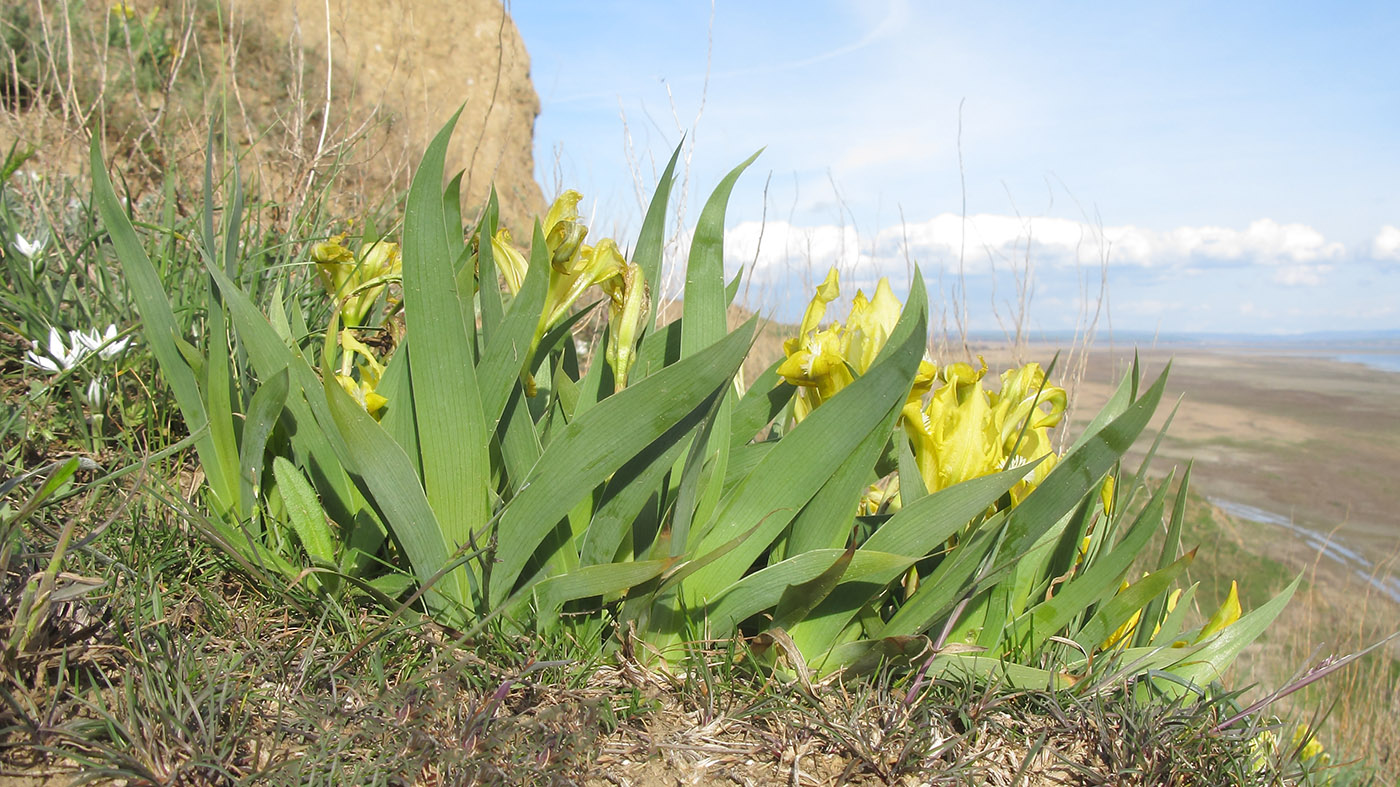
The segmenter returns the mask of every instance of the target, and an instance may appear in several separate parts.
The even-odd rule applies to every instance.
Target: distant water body
[[[1361,364],[1374,369],[1387,372],[1400,374],[1400,353],[1394,352],[1358,352],[1352,351],[1340,353],[1328,353],[1325,357],[1345,362]]]
[[[1327,536],[1295,524],[1290,518],[1259,508],[1219,498],[1209,497],[1208,501],[1227,514],[1238,518],[1279,527],[1291,532],[1326,557],[1348,569],[1357,577],[1393,601],[1400,602],[1400,577],[1378,572],[1371,561],[1355,550],[1351,549]]]

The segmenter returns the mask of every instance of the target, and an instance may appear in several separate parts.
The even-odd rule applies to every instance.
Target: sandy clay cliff
[[[29,166],[37,172],[76,176],[85,167],[88,129],[101,129],[107,161],[129,184],[154,183],[173,165],[182,173],[200,172],[210,123],[229,132],[243,156],[240,166],[263,198],[293,206],[328,182],[325,176],[335,170],[328,220],[348,218],[374,204],[403,195],[425,146],[453,112],[464,106],[448,157],[448,176],[463,171],[463,208],[469,219],[495,183],[507,225],[521,227],[544,206],[535,178],[531,140],[540,102],[530,81],[528,56],[518,31],[498,0],[230,0],[221,6],[188,0],[127,0],[134,13],[127,22],[103,4],[20,0],[0,10],[1,50],[8,72],[0,83],[0,154],[14,144],[35,150]]]
[[[349,122],[375,114],[386,123],[368,159],[380,162],[376,178],[391,178],[398,189],[406,188],[409,168],[444,122],[465,102],[447,159],[448,174],[464,171],[463,205],[480,205],[494,181],[504,213],[515,226],[542,207],[543,197],[534,179],[533,126],[541,106],[529,76],[529,58],[519,33],[498,0],[236,0],[237,14],[256,17],[287,40],[300,40],[310,58],[323,59],[329,45],[335,81],[331,90]]]

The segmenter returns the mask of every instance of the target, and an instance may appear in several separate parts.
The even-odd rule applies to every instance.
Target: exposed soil
[[[1169,360],[1172,364],[1164,403],[1150,429],[1164,424],[1178,396],[1182,403],[1164,439],[1153,469],[1159,473],[1193,459],[1192,486],[1208,497],[1240,503],[1291,519],[1294,523],[1358,547],[1374,561],[1400,552],[1400,439],[1400,376],[1356,364],[1281,352],[1262,353],[1248,348],[1213,349],[1144,350],[1140,355],[1148,376],[1157,375]],[[1132,357],[1130,349],[1104,349],[1091,352],[1087,375],[1079,387],[1074,422],[1083,425],[1105,401]],[[1143,440],[1137,450],[1144,451],[1151,441]]]
[[[17,43],[0,47],[6,61],[71,63],[67,73],[42,69],[20,75],[25,101],[0,95],[0,151],[33,149],[28,166],[45,177],[82,177],[86,169],[89,129],[101,129],[104,159],[134,196],[159,189],[169,173],[176,173],[197,194],[211,124],[219,138],[226,131],[242,157],[239,163],[249,194],[279,206],[274,220],[316,199],[324,183],[333,182],[328,221],[358,218],[402,195],[429,140],[460,107],[462,111],[447,158],[448,176],[462,172],[462,204],[469,220],[481,206],[494,182],[506,226],[524,227],[545,205],[534,176],[533,127],[539,109],[523,41],[498,0],[329,0],[240,0],[220,5],[202,0],[148,0],[129,4],[138,12],[128,21],[67,2],[40,5],[37,11],[0,20]]]
[[[406,189],[411,170],[429,141],[459,107],[463,107],[447,160],[448,174],[463,170],[463,205],[470,210],[484,203],[494,181],[507,223],[519,227],[543,208],[543,196],[534,179],[533,126],[541,105],[529,77],[529,58],[518,31],[497,0],[330,0],[242,0],[234,4],[236,21],[261,20],[278,38],[305,46],[310,58],[326,58],[327,40],[338,83],[333,90],[334,101],[352,121],[376,111],[390,122],[362,163],[374,175],[368,187]],[[316,101],[324,97],[323,87],[308,89]]]

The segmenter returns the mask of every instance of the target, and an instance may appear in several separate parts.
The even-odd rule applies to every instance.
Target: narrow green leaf
[[[779,384],[778,368],[785,359],[778,359],[749,385],[747,393],[736,405],[731,421],[731,450],[747,444],[761,431],[780,415],[797,390],[794,386],[785,383]]]
[[[1168,372],[1164,370],[1156,382],[1118,417],[1098,432],[1084,439],[1078,448],[1060,461],[1050,475],[1035,488],[1012,512],[1009,518],[1007,540],[1002,553],[1005,565],[1014,562],[1057,521],[1086,495],[1096,490],[1104,475],[1131,447],[1152,416],[1164,390]]]
[[[727,309],[723,264],[723,241],[725,212],[732,188],[740,175],[759,156],[760,150],[730,172],[715,189],[702,211],[692,238],[683,294],[683,323],[680,356],[687,357],[720,339],[727,333],[726,317]]]
[[[738,446],[731,451],[730,460],[727,467],[723,490],[725,495],[731,493],[738,484],[750,476],[759,464],[778,443],[774,441]]]
[[[1072,444],[1066,453],[1071,454],[1109,423],[1122,414],[1133,401],[1137,384],[1138,367],[1135,359],[1132,369],[1123,376],[1114,392],[1109,399]]]
[[[176,400],[187,427],[192,434],[205,433],[205,437],[196,442],[196,451],[214,490],[237,489],[236,482],[228,483],[213,476],[233,468],[223,468],[215,443],[205,430],[208,424],[204,400],[193,372],[183,358],[177,344],[179,331],[162,282],[115,193],[101,156],[100,145],[101,135],[93,135],[90,147],[90,160],[95,202],[128,283],[139,314],[146,328],[144,335]],[[232,509],[237,501],[230,499],[219,501],[226,511]]]
[[[298,349],[283,342],[269,321],[245,293],[220,269],[206,260],[206,270],[218,286],[227,306],[240,343],[259,378],[266,380],[287,369],[292,386],[287,399],[287,411],[283,414],[295,454],[305,461],[305,469],[322,495],[322,501],[333,518],[342,521],[352,520],[360,505],[351,482],[342,465],[346,449],[335,429],[322,389],[322,383]]]
[[[1173,563],[1180,551],[1182,529],[1184,524],[1190,479],[1193,463],[1188,461],[1179,485],[1167,531],[1157,563],[1159,570]],[[1162,620],[1165,602],[1162,598],[1154,598],[1145,609],[1143,617],[1146,625],[1140,626],[1135,635],[1134,644],[1140,647],[1144,647],[1150,644],[1151,628]]]
[[[541,441],[531,414],[523,386],[517,385],[511,390],[511,396],[504,409],[497,430],[507,480],[506,489],[511,496],[519,492],[542,453]]]
[[[1112,597],[1121,578],[1139,556],[1149,540],[1161,524],[1164,505],[1165,484],[1137,517],[1121,542],[1106,554],[1101,553],[1073,579],[1061,587],[1052,598],[1035,606],[1026,614],[1027,620],[1017,624],[1016,631],[1029,631],[1029,652],[1035,652],[1048,637],[1056,635],[1076,617],[1092,607]]]
[[[1017,469],[969,480],[921,499],[888,519],[860,546],[865,549],[920,558],[942,548],[951,536],[964,530],[975,517],[982,513],[1034,468],[1032,464]],[[882,592],[885,588],[865,588],[863,592],[843,585],[805,621],[789,628],[789,633],[804,653],[813,659],[826,651],[875,593]]]
[[[758,152],[731,171],[715,189],[702,211],[692,238],[683,295],[683,319],[681,342],[681,357],[687,357],[717,341],[727,333],[728,298],[725,292],[723,246],[725,213],[732,188],[741,174],[758,156]],[[698,522],[707,522],[719,504],[728,460],[733,406],[727,396],[719,401],[710,426],[713,437],[707,440],[704,453],[705,483],[698,484],[693,514]],[[684,541],[672,549],[684,548]]]
[[[411,337],[405,336],[388,362],[375,391],[387,399],[380,421],[381,426],[400,446],[411,461],[418,477],[422,478],[422,464],[413,394],[411,369],[412,361]]]
[[[855,517],[864,491],[873,479],[875,462],[888,441],[898,415],[896,411],[853,448],[839,467],[804,507],[789,527],[783,554],[794,555],[814,549],[841,548],[852,538]]]
[[[449,225],[443,202],[442,178],[446,149],[460,108],[429,146],[413,179],[405,212],[403,240],[403,293],[407,327],[418,349],[410,368],[423,470],[423,486],[449,553],[481,531],[490,515],[489,432],[486,428],[474,362],[475,324],[463,314],[470,311],[471,292],[459,292],[455,272],[455,251],[447,241]],[[427,527],[427,523],[398,522],[396,527]]]
[[[498,338],[496,333],[504,317],[500,284],[491,241],[497,230],[499,212],[496,192],[494,186],[490,190],[486,206],[476,231],[477,247],[478,287],[481,310],[482,344],[489,348]],[[460,194],[460,173],[448,188],[447,195]],[[483,382],[483,404],[489,420],[493,420],[486,393],[489,386]],[[483,355],[482,368],[486,367],[486,359]],[[453,212],[450,205],[447,209],[450,217]],[[456,212],[460,217],[460,208]]]
[[[1047,690],[1060,690],[1073,685],[1073,679],[1069,675],[1032,667],[993,657],[970,654],[956,654],[937,658],[929,671],[930,677],[971,678],[990,679],[1009,688]]]
[[[720,395],[714,401],[701,426],[700,432],[691,443],[686,460],[680,472],[672,518],[672,556],[684,555],[690,538],[690,530],[697,513],[697,501],[702,483],[702,475],[706,475],[709,483],[719,485],[723,479],[713,479],[713,464],[706,461],[705,449],[710,443],[716,422],[721,418],[724,398]]]
[[[1194,557],[1193,551],[1164,568],[1154,572],[1132,584],[1122,592],[1116,594],[1106,603],[1102,604],[1092,617],[1073,637],[1085,650],[1092,650],[1096,648],[1151,600],[1161,598],[1178,575],[1190,565]],[[1156,625],[1145,614],[1138,620],[1137,629],[1146,630],[1150,640],[1152,626]]]
[[[874,430],[887,428],[895,412],[903,405],[922,355],[926,334],[926,297],[918,271],[903,315],[879,357],[869,371],[816,410],[771,449],[749,477],[724,498],[707,532],[700,533],[699,549],[703,552],[757,526],[755,534],[725,557],[695,575],[685,588],[691,606],[697,607],[737,580],[771,543],[841,465],[852,449]]]
[[[897,465],[900,497],[904,507],[908,507],[916,503],[929,494],[915,457],[909,440],[897,436],[895,442],[897,446]]]
[[[537,220],[535,224],[529,267],[520,290],[512,300],[483,355],[480,370],[482,409],[488,424],[498,423],[513,386],[519,380],[529,358],[528,354],[533,333],[537,326],[546,300],[550,267],[543,233]],[[490,300],[494,290],[483,290],[483,298]],[[483,240],[482,247],[491,246]]]
[[[640,342],[636,359],[631,376],[640,379],[678,361],[680,357],[681,339],[683,320],[676,320],[646,333]]]
[[[468,250],[465,243],[464,227],[461,210],[461,194],[464,171],[458,171],[450,180],[442,194],[445,233],[444,238],[454,264],[454,274],[459,264],[464,264],[468,256]],[[470,291],[467,287],[460,291]],[[475,276],[469,272],[468,277]]]
[[[586,566],[562,575],[548,578],[535,585],[534,590],[537,601],[539,626],[545,630],[556,629],[560,621],[559,611],[563,604],[576,599],[617,594],[660,576],[675,561],[657,560]]]
[[[543,539],[576,503],[688,414],[702,405],[722,386],[726,386],[741,363],[754,331],[753,320],[713,346],[608,398],[566,426],[553,439],[515,498],[503,509],[497,530],[497,563],[493,569],[490,599],[495,606],[510,594],[522,569]]]
[[[204,367],[203,389],[206,395],[206,412],[209,419],[209,432],[217,458],[217,467],[203,467],[211,485],[218,484],[222,487],[215,490],[216,499],[237,504],[232,510],[241,510],[242,504],[237,472],[239,467],[238,440],[233,414],[234,383],[224,309],[210,289],[207,344],[208,360]]]
[[[1154,634],[1149,630],[1149,637],[1148,646],[1170,646],[1177,641],[1185,623],[1186,618],[1192,607],[1199,583],[1195,583],[1185,589],[1174,608],[1164,616],[1159,630]],[[1190,554],[1194,556],[1195,549]]]
[[[1301,573],[1283,591],[1260,607],[1244,615],[1240,619],[1217,634],[1189,656],[1171,667],[1173,673],[1202,687],[1220,678],[1242,649],[1256,640],[1274,621],[1294,594],[1302,579]]]
[[[291,524],[308,555],[317,566],[332,567],[336,565],[336,552],[335,539],[327,524],[326,516],[312,487],[289,461],[278,455],[273,461],[273,473]]]
[[[1132,478],[1133,482],[1130,489],[1124,494],[1124,490],[1118,489],[1116,494],[1121,510],[1131,510],[1139,492],[1146,488],[1151,464],[1180,407],[1181,401],[1180,396],[1168,414],[1161,428],[1157,430],[1153,440]]]
[[[846,550],[826,549],[804,553],[767,567],[744,577],[718,593],[713,601],[705,607],[705,621],[711,633],[718,637],[728,637],[742,621],[758,613],[774,608],[788,589],[817,579],[843,559]],[[842,582],[868,582],[880,585],[890,582],[913,564],[914,558],[862,549],[853,554],[841,577]]]
[[[589,526],[580,550],[580,564],[586,565],[611,563],[643,508],[659,491],[661,482],[685,448],[684,433],[694,429],[694,418],[703,414],[706,408],[697,408],[689,418],[683,420],[626,463],[608,480],[598,508]],[[633,554],[640,554],[636,545],[634,540]]]
[[[665,239],[667,204],[673,181],[673,174],[684,140],[676,148],[658,182],[642,225],[633,256],[633,262],[641,268],[644,280],[652,288],[653,296],[659,302],[661,291],[662,256]],[[653,308],[648,318],[648,330],[654,329],[658,310]],[[638,375],[635,379],[641,379],[644,375]]]
[[[441,528],[410,461],[401,448],[376,421],[334,381],[330,380],[324,384],[324,396],[347,452],[346,467],[364,487],[408,559],[420,583],[430,582],[458,550]],[[450,620],[462,620],[462,611],[473,607],[465,568],[460,567],[446,574],[426,595],[429,607]]]
[[[241,517],[245,519],[251,516],[253,505],[258,495],[258,486],[261,480],[268,439],[284,409],[289,389],[289,377],[285,366],[281,371],[264,382],[253,394],[243,430],[240,463],[241,498],[243,502]]]
[[[777,601],[769,628],[789,631],[800,623],[829,596],[841,581],[852,561],[856,551],[854,541],[828,568],[816,577],[808,581],[788,586]]]
[[[207,294],[208,333],[206,337],[207,353],[202,387],[205,393],[210,436],[218,456],[218,468],[204,468],[210,482],[226,485],[216,491],[216,497],[227,502],[239,501],[238,511],[246,505],[251,508],[251,500],[243,500],[236,474],[239,467],[238,439],[234,421],[234,379],[225,314],[218,288],[211,286]],[[204,204],[206,256],[220,260],[224,271],[231,276],[236,269],[243,194],[235,163],[232,175],[233,203],[225,215],[223,249],[219,250],[213,230],[212,215],[214,200],[212,177],[213,148],[207,150]]]

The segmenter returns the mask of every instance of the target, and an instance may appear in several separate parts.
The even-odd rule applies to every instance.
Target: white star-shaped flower
[[[37,238],[33,241],[26,239],[23,235],[16,233],[14,244],[17,251],[27,258],[32,259],[47,245],[47,239],[43,238]]]

